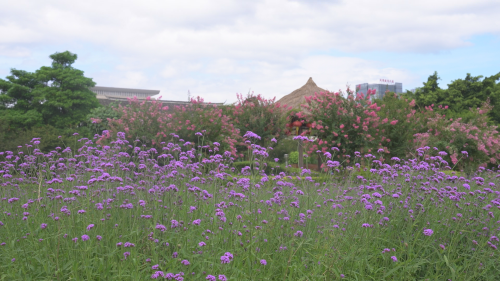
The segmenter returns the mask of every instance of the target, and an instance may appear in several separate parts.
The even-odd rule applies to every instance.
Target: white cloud
[[[335,1],[319,0],[268,0],[246,1],[214,0],[125,2],[114,0],[63,1],[59,0],[36,1],[26,0],[10,1],[0,0],[0,64],[4,73],[4,58],[31,57],[35,46],[61,46],[73,52],[84,51],[86,55],[79,58],[84,63],[102,64],[108,70],[85,70],[99,85],[161,89],[164,96],[173,99],[190,89],[193,94],[201,94],[214,101],[234,100],[236,92],[253,87],[257,92],[281,96],[301,86],[311,75],[320,87],[333,89],[344,88],[346,81],[353,84],[384,76],[405,82],[419,78],[408,70],[391,68],[376,61],[356,58],[355,53],[379,51],[401,53],[438,53],[470,45],[469,37],[486,33],[500,35],[500,3],[496,0],[403,1],[397,0],[373,1],[363,0]],[[338,51],[351,53],[351,57],[317,56],[311,55],[321,51]],[[77,47],[82,43],[87,47]]]

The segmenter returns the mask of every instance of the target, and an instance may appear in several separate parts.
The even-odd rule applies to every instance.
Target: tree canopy
[[[88,88],[96,85],[91,78],[85,77],[83,71],[73,68],[72,64],[76,61],[77,55],[66,50],[65,52],[49,55],[53,61],[51,66],[44,66],[32,73],[23,70],[11,69],[11,75],[6,77],[6,80],[0,78],[0,119],[8,123],[10,129],[27,129],[43,125],[51,125],[59,129],[74,128],[84,121],[90,110],[100,106],[95,94]]]
[[[404,95],[409,98],[415,98],[418,107],[423,107],[433,105],[438,106],[448,106],[450,113],[447,117],[462,117],[466,119],[470,112],[469,109],[473,109],[481,107],[482,103],[489,99],[493,109],[488,115],[492,121],[498,124],[500,123],[500,83],[497,82],[500,80],[500,73],[483,79],[483,76],[472,76],[469,72],[464,79],[457,79],[448,84],[448,89],[440,89],[438,81],[440,78],[437,72],[429,76],[427,82],[423,82],[423,87],[417,89],[414,94],[410,92]]]

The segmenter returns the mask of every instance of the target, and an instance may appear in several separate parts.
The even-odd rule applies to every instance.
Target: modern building
[[[356,85],[357,92],[360,93],[366,94],[368,90],[369,89],[373,90],[375,88],[376,92],[373,98],[377,98],[380,99],[384,96],[386,91],[393,92],[399,94],[403,94],[402,83],[394,82],[394,80],[386,79],[380,79],[380,80],[374,83],[365,83]]]

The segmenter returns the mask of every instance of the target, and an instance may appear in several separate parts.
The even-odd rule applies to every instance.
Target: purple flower
[[[76,243],[78,240],[78,238],[76,237],[71,240]]]
[[[441,250],[445,250],[445,246],[442,244],[438,245],[443,249]]]
[[[87,235],[82,235],[81,237],[82,241],[86,241],[90,239],[91,238]]]
[[[371,227],[370,226],[370,225],[371,224],[366,223],[362,224],[362,227],[367,228]]]
[[[155,228],[158,229],[163,232],[166,231],[166,227],[164,225],[158,224],[157,224]]]
[[[190,264],[188,260],[182,260],[181,262],[182,264],[187,266],[188,265]]]
[[[224,255],[229,257],[231,261],[232,259],[233,261],[233,254],[229,253],[231,252],[226,252]]]
[[[265,259],[261,259],[263,260],[260,260],[260,263],[263,265],[267,265],[267,261]]]
[[[88,231],[94,227],[94,224],[89,224],[86,229],[88,230],[86,231]]]
[[[130,252],[124,252],[123,254],[125,259],[127,259],[128,256],[130,256]]]
[[[201,247],[206,246],[206,243],[204,242],[200,242],[198,243],[199,247]]]
[[[160,277],[164,277],[164,278],[166,277],[163,271],[157,271],[153,274],[152,274],[151,278],[154,279],[156,279]]]
[[[194,220],[192,224],[195,225],[199,225],[201,222],[201,220],[199,219],[195,219],[197,220]]]
[[[220,275],[218,276],[219,280],[223,281],[227,281],[227,279],[225,275]]]
[[[398,261],[396,256],[391,256],[391,259],[395,262],[397,262]]]
[[[212,281],[216,281],[216,277],[212,275],[207,275],[206,280]]]
[[[84,210],[80,210],[76,213],[81,214],[86,213],[86,211]]]
[[[177,252],[174,252],[172,255],[173,258],[177,258],[178,254]]]
[[[47,226],[47,224],[46,223],[42,223],[40,226],[41,229],[45,229]]]
[[[259,139],[260,141],[261,137],[254,133],[250,131],[247,131],[243,137],[246,138],[252,138]],[[220,276],[219,277],[220,279]],[[225,276],[224,277],[225,279]]]
[[[10,261],[15,262],[16,259],[14,258]]]
[[[171,228],[175,228],[179,226],[179,222],[175,220],[171,220]]]
[[[303,232],[302,231],[298,231],[293,235],[297,237],[302,237],[303,236]]]
[[[226,264],[230,263],[230,261],[229,257],[228,257],[224,255],[220,257],[221,263],[222,264]]]
[[[157,265],[153,265],[151,268],[154,270],[158,269],[159,268],[159,264],[155,264]]]
[[[431,229],[425,229],[423,232],[423,234],[427,236],[431,236],[433,234],[433,230]]]
[[[99,235],[97,235],[96,238],[98,241],[101,241],[102,237]]]
[[[229,253],[231,252],[227,252],[222,256],[220,257],[221,263],[222,264],[226,264],[230,263],[233,259],[233,254]]]

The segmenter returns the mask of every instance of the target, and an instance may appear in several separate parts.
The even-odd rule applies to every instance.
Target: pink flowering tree
[[[224,111],[231,117],[233,125],[240,131],[240,135],[244,135],[247,131],[251,131],[262,138],[253,142],[264,147],[271,145],[271,141],[273,138],[278,140],[284,136],[285,120],[285,106],[275,102],[275,98],[271,99],[266,99],[260,95],[253,95],[253,93],[248,95],[245,97],[239,93],[237,96],[237,102],[233,105],[225,107]],[[248,144],[243,144],[239,146],[239,148],[242,157],[243,153],[242,150],[250,148]]]
[[[376,113],[380,118],[379,126],[375,129],[376,131],[375,136],[377,136],[379,141],[378,146],[389,152],[391,152],[384,157],[389,159],[393,157],[404,158],[410,157],[412,153],[415,153],[414,141],[414,135],[418,133],[422,133],[427,131],[427,118],[434,116],[436,112],[431,106],[421,110],[415,107],[415,100],[410,101],[400,97],[394,93],[386,93],[382,99],[374,100],[380,105],[381,110]],[[437,111],[447,111],[440,106]]]
[[[242,141],[238,130],[232,124],[230,117],[224,115],[222,109],[216,105],[208,103],[204,103],[203,99],[199,98],[192,99],[190,104],[183,106],[175,106],[174,110],[170,112],[167,106],[163,107],[161,101],[138,101],[137,98],[129,99],[129,105],[114,108],[121,113],[120,119],[108,119],[109,132],[100,137],[99,143],[104,143],[118,132],[125,132],[127,139],[132,141],[139,140],[145,145],[160,147],[163,142],[167,142],[173,140],[174,135],[179,137],[194,144],[198,143],[199,137],[196,133],[204,131],[202,135],[206,145],[216,142],[223,146],[220,148],[230,150],[233,155],[236,155],[236,144]]]
[[[198,136],[195,134],[204,130],[203,135],[204,140],[210,144],[217,142],[222,145],[221,149],[229,150],[233,156],[236,156],[236,146],[242,142],[242,137],[238,128],[235,126],[231,116],[226,115],[222,107],[209,103],[205,103],[201,97],[191,99],[191,104],[184,106],[176,106],[172,116],[172,122],[166,125],[165,129],[157,133],[157,142],[164,141],[169,138],[168,132],[173,132],[183,139],[196,143],[198,142]]]
[[[264,138],[269,140],[280,136],[284,129],[285,120],[283,116],[286,110],[284,105],[275,102],[275,98],[271,99],[267,99],[259,95],[248,94],[245,98],[242,94],[237,95],[238,100],[232,108],[232,116],[234,120],[241,132],[246,131],[251,131]]]
[[[488,125],[488,119],[487,114],[491,111],[492,107],[487,100],[480,108],[470,110],[475,116],[468,122],[462,122],[461,118],[455,119],[447,119],[446,116],[438,113],[433,117],[428,119],[427,125],[428,132],[415,134],[415,143],[416,147],[421,147],[425,146],[436,147],[438,151],[445,151],[448,155],[442,155],[443,159],[449,162],[451,167],[464,171],[469,174],[477,170],[478,166],[498,165],[500,161],[500,137],[496,126]]]
[[[348,97],[344,98],[341,93],[326,92],[316,93],[314,96],[306,97],[306,104],[302,106],[306,113],[301,112],[297,115],[304,115],[308,122],[312,123],[314,134],[318,137],[318,141],[310,149],[309,154],[318,150],[323,153],[329,150],[333,147],[337,147],[340,151],[340,155],[341,159],[345,159],[346,155],[354,155],[355,150],[364,153],[371,153],[374,149],[379,148],[380,136],[376,135],[376,130],[380,123],[380,117],[376,114],[381,109],[377,104],[370,101],[370,95],[374,94],[370,90],[366,96],[361,93],[355,95],[348,87],[347,91]],[[349,162],[348,158],[345,162]]]
[[[107,118],[107,125],[109,128],[109,132],[102,135],[98,141],[98,143],[103,144],[109,142],[109,138],[114,138],[117,132],[124,132],[129,140],[134,141],[138,139],[143,143],[149,145],[154,145],[156,143],[156,135],[164,126],[172,121],[172,116],[166,113],[169,107],[162,107],[162,103],[158,101],[150,101],[149,97],[145,100],[141,102],[136,97],[128,99],[129,105],[125,106],[119,105],[113,108],[121,118]],[[104,120],[92,118],[92,122],[100,123]]]

